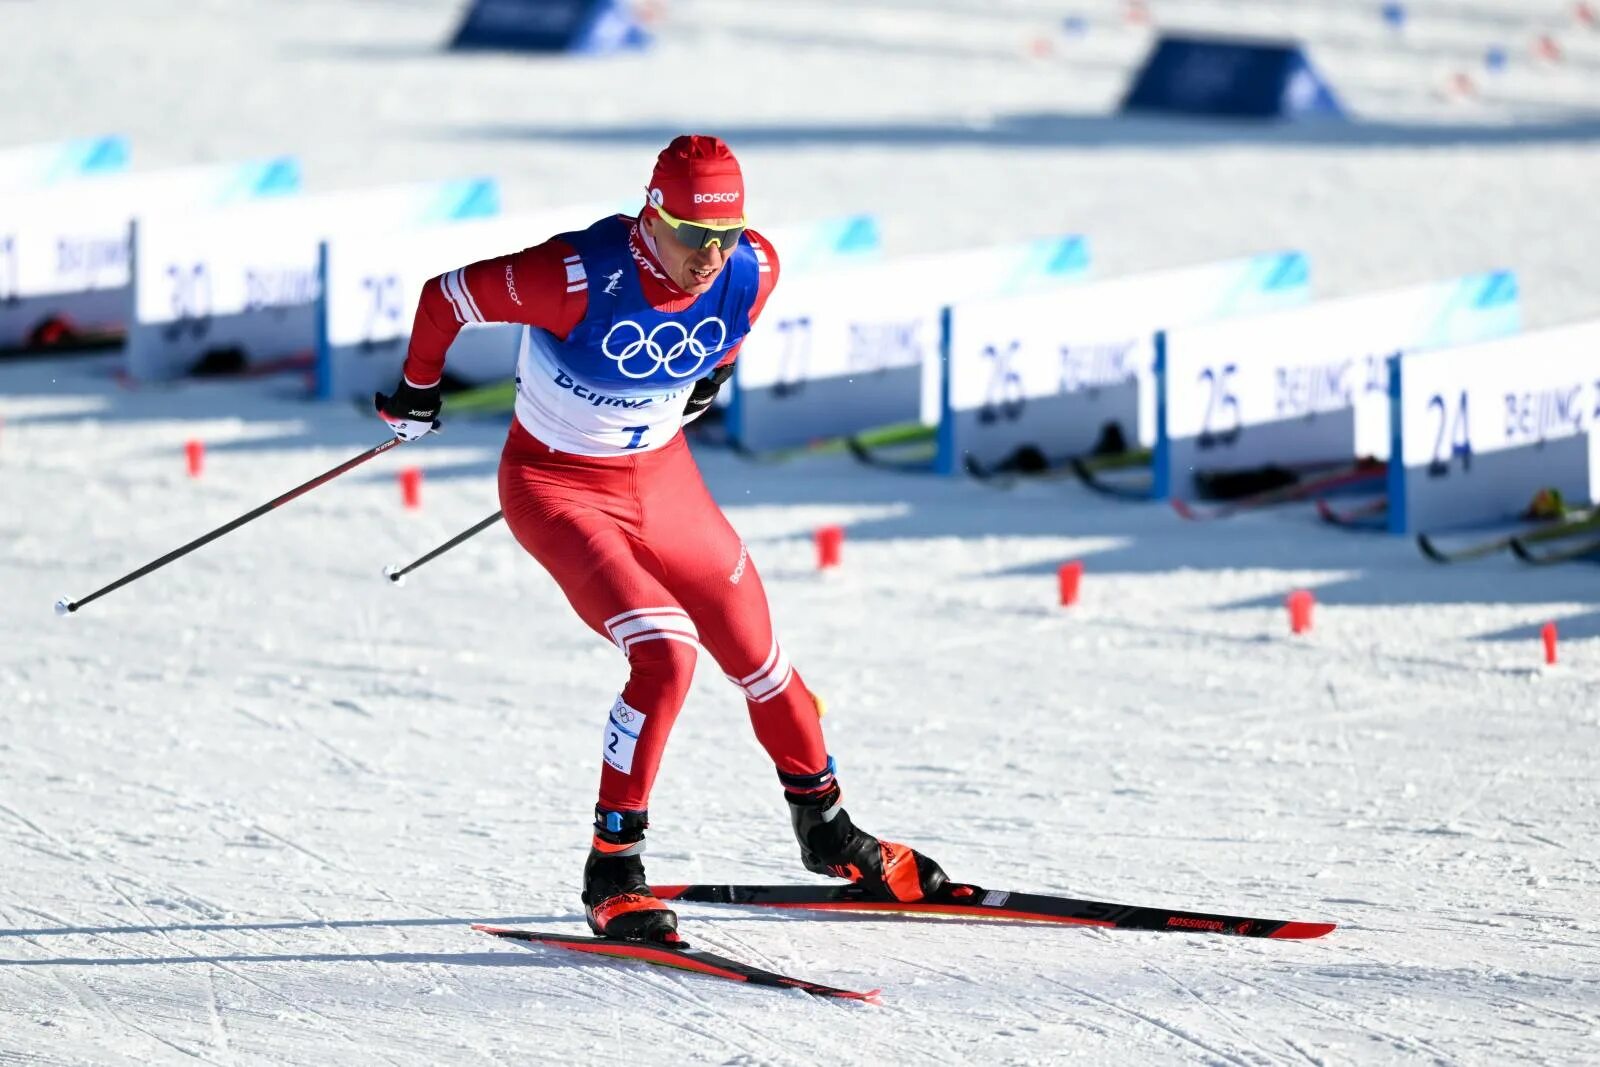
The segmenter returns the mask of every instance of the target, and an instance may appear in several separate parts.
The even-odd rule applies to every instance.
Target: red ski
[[[876,1002],[880,990],[860,992],[831,987],[752,966],[712,953],[688,948],[686,942],[677,947],[656,944],[495,927],[475,923],[472,929],[506,939],[553,946],[567,950],[679,969],[722,979],[769,987],[798,989],[814,996]]]
[[[984,889],[974,885],[951,883],[934,899],[908,903],[875,899],[855,885],[702,885],[652,886],[652,890],[660,899],[694,903],[727,904],[807,910],[833,910],[1069,924],[1131,930],[1203,933],[1278,939],[1307,939],[1321,937],[1336,928],[1334,923],[1281,920],[1136,906],[1047,895]]]

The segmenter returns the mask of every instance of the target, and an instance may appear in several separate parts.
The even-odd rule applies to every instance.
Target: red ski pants
[[[700,648],[708,652],[726,676],[744,691],[756,736],[782,774],[802,776],[822,773],[828,760],[815,701],[775,639],[763,586],[743,543],[710,496],[682,434],[660,449],[629,456],[587,457],[552,451],[514,420],[499,467],[499,493],[507,523],[521,545],[550,572],[583,622],[626,654],[630,674],[608,717],[603,737],[599,806],[614,811],[645,811],[666,740],[689,688]]]

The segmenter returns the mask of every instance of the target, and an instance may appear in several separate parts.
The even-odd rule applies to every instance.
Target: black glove
[[[406,441],[414,441],[438,429],[441,424],[437,417],[442,407],[441,389],[439,384],[426,387],[413,386],[402,377],[391,395],[375,393],[375,407],[380,417],[389,424],[396,437]]]
[[[713,370],[710,374],[696,382],[685,405],[685,422],[691,421],[705,411],[713,402],[719,391],[721,384],[733,375],[734,364],[730,362]]]

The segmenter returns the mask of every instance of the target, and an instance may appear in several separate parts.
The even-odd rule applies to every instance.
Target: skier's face
[[[655,243],[658,257],[669,278],[688,294],[698,295],[708,290],[722,270],[732,249],[725,253],[719,243],[713,242],[701,248],[691,248],[679,239],[671,227],[658,216],[652,216],[645,219]],[[715,228],[737,227],[742,225],[742,220],[738,218],[695,220],[702,225]]]

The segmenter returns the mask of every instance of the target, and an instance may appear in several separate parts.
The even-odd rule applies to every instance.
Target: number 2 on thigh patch
[[[604,733],[603,748],[603,757],[606,764],[623,774],[630,774],[636,745],[646,720],[645,714],[626,704],[619,695],[610,712]]]

